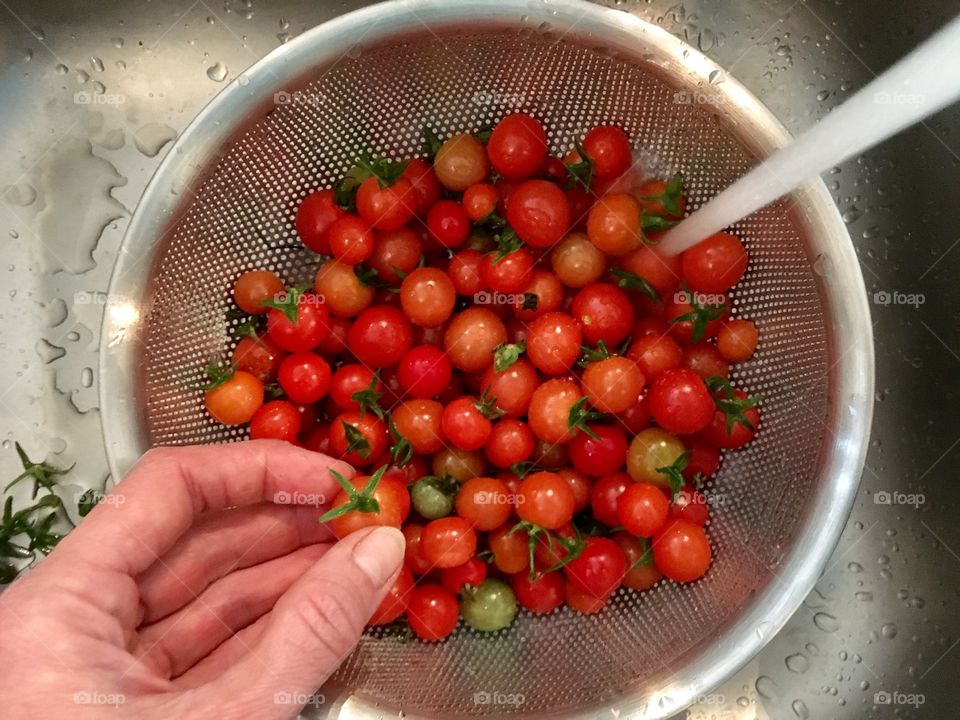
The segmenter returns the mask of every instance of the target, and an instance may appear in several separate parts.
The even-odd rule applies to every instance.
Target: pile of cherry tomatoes
[[[722,452],[747,444],[759,428],[758,398],[730,385],[729,365],[750,359],[757,346],[757,329],[749,320],[731,318],[729,292],[745,273],[749,257],[737,236],[720,232],[676,258],[657,252],[657,236],[685,214],[682,177],[647,179],[634,167],[629,139],[617,126],[596,126],[563,158],[549,156],[545,128],[533,117],[514,113],[487,132],[440,139],[428,128],[421,157],[399,162],[364,155],[335,187],[308,194],[297,209],[296,233],[321,260],[312,288],[288,287],[270,270],[247,271],[235,281],[234,297],[242,322],[231,358],[210,368],[204,399],[211,417],[228,426],[248,423],[251,438],[281,438],[344,460],[358,468],[322,518],[338,537],[372,524],[401,528],[407,540],[405,567],[370,623],[406,622],[418,638],[438,641],[451,633],[461,617],[475,630],[494,631],[510,625],[520,608],[546,614],[565,604],[582,613],[596,613],[621,586],[642,592],[660,581],[691,582],[705,575],[711,563],[707,504],[701,485],[718,470]]]

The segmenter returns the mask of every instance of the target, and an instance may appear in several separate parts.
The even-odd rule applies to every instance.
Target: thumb
[[[264,632],[248,656],[213,683],[204,687],[200,693],[211,693],[210,701],[237,711],[237,717],[275,718],[295,717],[301,706],[312,701],[311,697],[355,647],[367,622],[391,587],[403,562],[405,543],[403,534],[395,528],[377,527],[355,532],[338,542],[294,585],[276,603]],[[228,711],[221,716],[234,717]]]

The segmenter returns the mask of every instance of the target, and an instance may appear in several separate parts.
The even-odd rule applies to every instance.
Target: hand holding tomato
[[[112,717],[153,720],[218,714],[226,702],[243,709],[244,717],[295,718],[301,706],[277,703],[275,695],[308,696],[321,686],[354,646],[362,630],[389,590],[403,597],[407,587],[394,587],[404,552],[404,538],[397,529],[364,529],[339,542],[315,518],[339,489],[330,469],[352,477],[354,471],[342,462],[271,439],[213,447],[159,448],[146,454],[137,466],[38,567],[7,588],[0,604],[0,650],[9,665],[0,682],[7,717],[76,717],[85,696],[113,697]]]

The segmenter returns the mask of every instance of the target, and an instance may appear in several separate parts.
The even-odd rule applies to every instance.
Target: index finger
[[[166,553],[201,513],[262,502],[317,505],[319,515],[341,489],[330,471],[334,470],[348,478],[355,474],[353,468],[342,461],[277,440],[256,440],[222,445],[156,448],[145,454],[131,472],[55,550],[61,556],[70,555],[135,577]]]

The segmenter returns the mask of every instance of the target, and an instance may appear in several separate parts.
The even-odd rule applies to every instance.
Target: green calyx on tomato
[[[520,521],[511,529],[511,533],[522,530],[528,533],[529,569],[529,577],[531,581],[535,580],[538,573],[535,566],[535,551],[541,537],[552,551],[556,542],[565,552],[562,558],[541,572],[547,573],[557,570],[576,559],[582,552],[585,546],[585,542],[578,531],[572,539],[563,537],[529,521]]]
[[[715,403],[718,409],[724,413],[727,433],[731,433],[734,425],[738,421],[751,431],[756,430],[745,414],[746,410],[755,407],[762,399],[762,395],[753,395],[742,399],[737,396],[731,383],[725,378],[715,376],[705,379],[706,386],[714,396]]]
[[[356,452],[364,459],[369,459],[370,453],[370,445],[362,433],[358,428],[343,420],[341,420],[347,443],[346,451],[348,454]]]
[[[247,315],[240,324],[236,326],[234,331],[237,338],[249,338],[262,347],[266,347],[261,338],[262,327],[261,318],[253,315]]]
[[[497,264],[510,254],[522,248],[523,243],[513,228],[509,226],[505,226],[502,231],[494,235],[494,239],[497,245],[497,249],[492,260],[493,264]]]
[[[207,378],[207,382],[199,385],[196,389],[205,392],[212,390],[222,385],[231,379],[236,372],[236,367],[233,362],[229,362],[222,358],[209,362],[205,367],[204,372]]]
[[[488,144],[493,132],[493,128],[489,126],[486,126],[473,133],[473,135],[480,143],[484,145]]]
[[[654,201],[659,201],[663,207],[667,215],[679,215],[681,211],[680,201],[684,192],[684,179],[682,173],[676,172],[665,184],[663,194],[642,197],[643,200]]]
[[[587,409],[588,397],[584,396],[575,402],[569,411],[567,427],[572,431],[578,429],[582,431],[595,440],[600,441],[600,437],[587,425],[587,422],[601,420],[605,418],[604,414],[596,411]]]
[[[497,398],[491,395],[489,388],[485,388],[477,401],[474,405],[478,412],[486,418],[492,420],[502,417],[506,412],[496,405]]]
[[[474,224],[477,227],[481,227],[496,231],[501,229],[507,226],[507,221],[494,210],[489,213]]]
[[[671,220],[658,215],[651,214],[645,209],[641,211],[641,230],[645,233],[650,231],[659,232],[664,231],[677,225],[681,221],[675,220]],[[645,234],[642,237],[644,243],[650,246],[656,246],[658,242],[650,238]]]
[[[578,162],[567,165],[567,170],[569,177],[566,186],[568,190],[574,187],[578,184],[582,185],[586,190],[589,190],[593,180],[595,171],[595,164],[584,148],[580,143],[576,143],[575,148],[580,158]]]
[[[306,289],[306,286],[294,286],[288,290],[273,299],[265,300],[261,301],[261,306],[281,311],[286,318],[292,323],[297,324],[299,315],[299,305]]]
[[[524,342],[506,343],[499,346],[494,350],[494,368],[495,372],[500,373],[512,366],[526,350],[526,346]]]
[[[660,294],[643,278],[629,271],[619,268],[614,268],[611,273],[618,278],[617,286],[623,289],[637,291],[654,301],[660,301]]]
[[[675,501],[683,487],[685,483],[682,472],[686,468],[692,454],[690,450],[686,450],[669,466],[656,468],[656,471],[666,476],[672,493],[671,501]]]
[[[398,467],[403,467],[411,461],[413,454],[413,448],[409,441],[400,434],[395,425],[391,416],[387,415],[388,427],[393,443],[390,449],[390,455],[394,465]]]
[[[691,307],[690,311],[672,319],[671,323],[691,322],[691,343],[696,344],[701,341],[709,323],[722,317],[726,311],[727,307],[726,303],[700,305],[693,293],[686,289],[681,289]]]
[[[458,482],[448,474],[441,476],[425,476],[417,480],[411,488],[411,501],[415,510],[427,520],[434,520],[450,515],[454,507],[454,499],[460,487]]]
[[[357,490],[343,475],[330,468],[330,472],[348,495],[348,502],[338,507],[332,509],[319,518],[318,522],[324,523],[353,511],[363,513],[376,513],[380,511],[379,503],[373,495],[388,466],[383,465],[373,473],[362,490]]]
[[[529,460],[525,460],[512,464],[508,470],[522,480],[529,474],[543,470],[544,469],[540,467],[533,461]]]
[[[582,344],[580,347],[582,355],[578,362],[579,367],[586,367],[592,363],[609,358],[614,354],[607,348],[606,344],[603,340],[599,340],[596,348],[591,348]]]
[[[380,382],[379,374],[379,370],[374,373],[370,383],[367,388],[356,392],[351,395],[351,399],[358,404],[360,417],[363,418],[368,410],[381,420],[385,420],[385,412],[380,405],[379,401],[383,394],[375,389]]]

